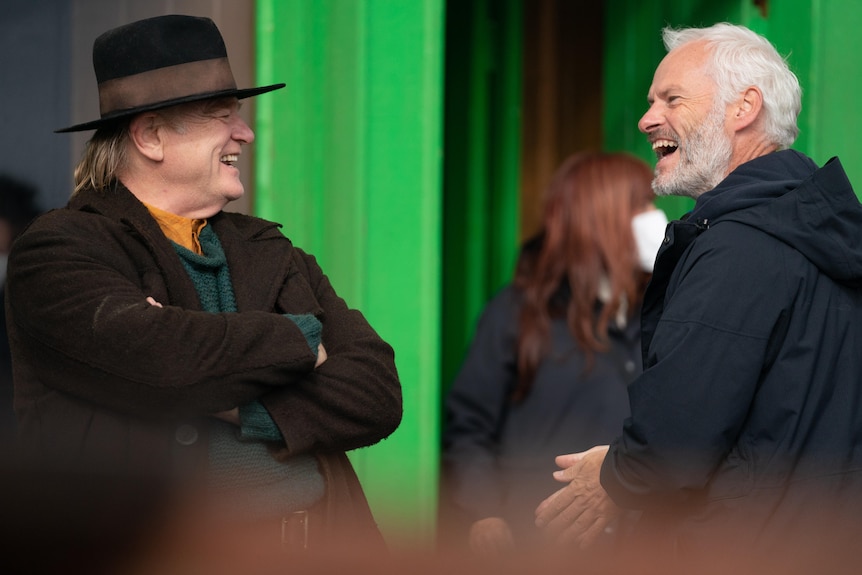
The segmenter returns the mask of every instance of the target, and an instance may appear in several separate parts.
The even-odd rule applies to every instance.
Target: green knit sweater
[[[294,511],[308,508],[323,496],[325,486],[315,458],[310,455],[296,456],[285,462],[276,461],[270,454],[268,444],[285,441],[268,412],[260,402],[255,401],[239,408],[241,424],[240,428],[213,417],[211,424],[209,452],[210,469],[209,480],[214,493],[224,495],[217,502],[219,508],[239,519],[253,519],[279,516]],[[174,247],[197,290],[202,309],[214,313],[237,311],[235,298],[226,257],[217,236],[211,226],[204,226],[199,235],[203,256],[174,243]],[[293,321],[302,332],[313,352],[317,353],[321,330],[320,322],[312,315],[285,315],[287,321]]]

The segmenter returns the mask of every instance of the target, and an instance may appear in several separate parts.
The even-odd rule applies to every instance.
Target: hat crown
[[[145,111],[151,111],[179,104],[220,97],[247,98],[285,87],[283,83],[253,88],[238,89],[229,64],[224,41],[215,23],[210,18],[171,14],[140,20],[109,30],[95,39],[93,49],[93,64],[98,84],[100,119],[60,129],[55,132],[67,132],[98,128]]]
[[[93,65],[98,83],[153,70],[186,63],[227,57],[224,41],[214,22],[210,18],[181,15],[164,15],[134,22],[105,32],[95,40],[93,50]]]

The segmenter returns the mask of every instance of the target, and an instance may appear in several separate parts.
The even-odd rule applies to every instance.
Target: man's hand
[[[599,478],[602,463],[610,446],[595,446],[586,452],[558,456],[555,461],[561,470],[554,473],[555,480],[569,483],[543,501],[536,510],[536,525],[544,529],[552,538],[562,542],[576,542],[581,548],[585,548],[596,542],[622,513],[621,509],[613,502],[601,486]]]
[[[317,360],[315,366],[316,369],[318,367],[325,362],[328,356],[324,347],[322,343],[319,343],[318,347]]]
[[[477,554],[485,556],[494,556],[514,548],[514,539],[510,527],[504,519],[497,517],[489,517],[474,522],[471,526],[469,534],[469,544],[470,550]]]
[[[240,426],[241,424],[238,407],[233,408],[233,409],[213,414],[212,416],[232,424],[236,426]]]

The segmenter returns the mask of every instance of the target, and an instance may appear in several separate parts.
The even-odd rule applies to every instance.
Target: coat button
[[[189,424],[183,424],[176,429],[175,436],[176,441],[180,444],[186,446],[194,444],[198,439],[199,435],[197,429],[193,426]]]
[[[631,360],[627,360],[624,365],[625,371],[630,374],[634,372],[636,368],[635,362]]]

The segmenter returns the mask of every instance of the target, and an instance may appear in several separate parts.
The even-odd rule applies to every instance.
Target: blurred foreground
[[[529,573],[552,575],[559,573],[641,574],[742,573],[770,574],[857,573],[862,567],[862,553],[857,551],[858,529],[826,522],[811,525],[809,540],[788,542],[786,549],[763,556],[741,556],[736,549],[716,541],[712,550],[681,562],[672,553],[646,544],[602,547],[585,553],[564,545],[521,552],[510,550],[491,556],[477,556],[464,549],[392,549],[388,554],[356,547],[347,542],[337,548],[292,551],[281,548],[279,525],[250,523],[231,525],[207,521],[195,506],[199,503],[193,492],[178,493],[156,478],[59,473],[42,467],[12,466],[8,457],[0,475],[0,573],[71,573],[137,575],[272,573],[410,575],[476,574],[501,575]]]

